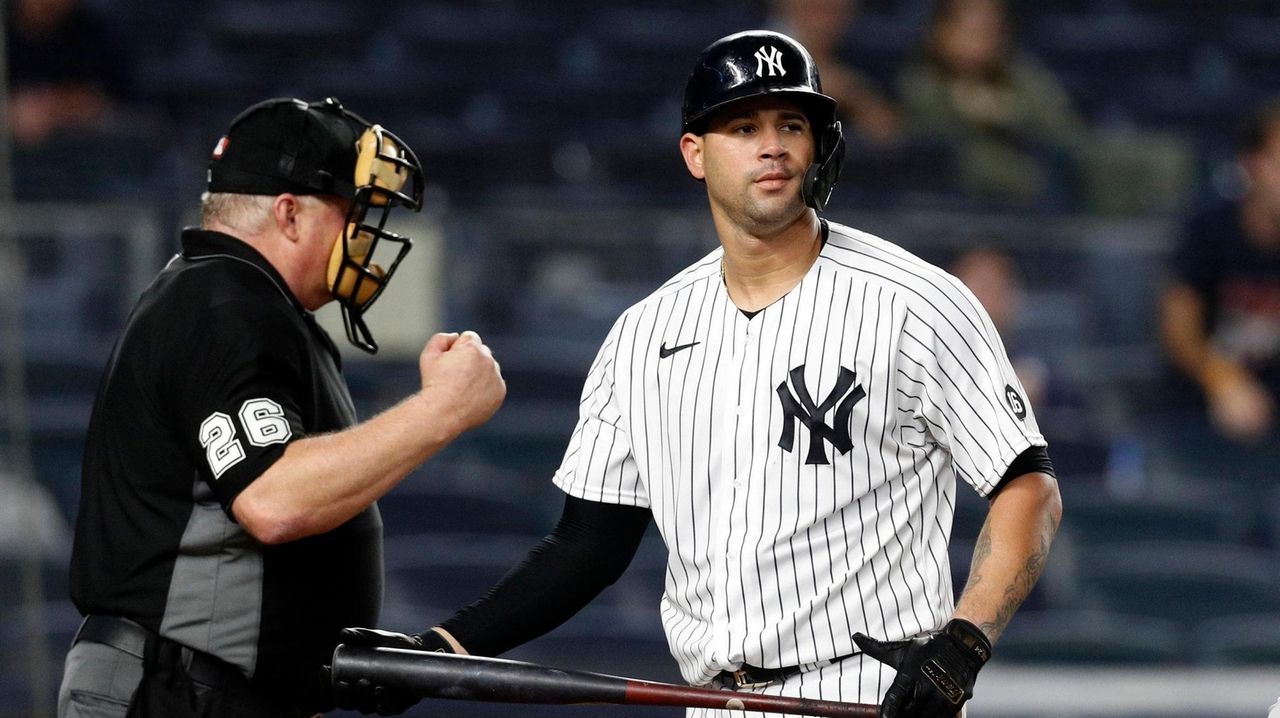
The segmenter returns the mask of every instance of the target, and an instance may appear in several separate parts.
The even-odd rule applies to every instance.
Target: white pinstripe
[[[665,591],[660,608],[669,643],[686,681],[697,685],[744,663],[767,667],[797,665],[854,653],[853,632],[895,640],[939,627],[952,615],[953,597],[947,553],[958,476],[986,496],[1020,452],[1045,442],[1029,409],[1020,421],[1004,396],[1009,385],[1025,396],[990,320],[972,295],[956,279],[889,242],[833,223],[826,244],[800,285],[749,320],[731,303],[720,278],[720,249],[683,271],[619,318],[598,353],[583,391],[580,417],[554,483],[579,498],[649,507],[670,551]],[[835,406],[816,419],[853,439],[847,454],[784,412],[779,385],[797,399],[803,392],[787,376],[797,366],[809,397],[818,405],[832,393],[842,367],[854,371],[854,386],[866,394],[853,403],[846,426],[833,426]],[[893,675],[858,658],[782,684],[824,699],[877,703]],[[805,463],[815,440],[828,464]],[[780,446],[786,421],[794,426],[790,452]],[[662,358],[658,348],[694,344]]]

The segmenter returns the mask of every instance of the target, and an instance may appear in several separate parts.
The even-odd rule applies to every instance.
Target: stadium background
[[[426,211],[398,226],[419,241],[404,272],[370,314],[384,350],[374,359],[344,348],[353,393],[365,417],[416,388],[415,352],[432,330],[475,328],[493,345],[509,384],[509,401],[490,424],[457,442],[384,499],[389,577],[385,626],[418,630],[478,595],[551,526],[561,498],[548,481],[573,423],[580,384],[596,346],[619,311],[715,244],[701,187],[687,178],[676,151],[680,96],[690,61],[713,38],[763,23],[768,10],[760,3],[639,0],[633,2],[228,0],[194,3],[88,1],[110,42],[117,111],[110,122],[58,134],[35,146],[5,144],[0,201],[0,289],[4,390],[0,424],[0,716],[49,716],[62,659],[79,618],[66,598],[66,562],[77,497],[82,436],[100,369],[133,298],[176,247],[177,228],[193,222],[209,149],[231,118],[252,101],[272,96],[335,97],[393,130],[417,150],[429,178]],[[1015,207],[965,197],[954,181],[954,157],[937,141],[905,141],[889,147],[853,141],[829,217],[888,238],[940,264],[975,244],[1003,248],[1026,276],[1025,299],[1009,343],[1040,358],[1055,387],[1038,412],[1060,474],[1066,518],[1046,576],[1010,627],[978,686],[973,714],[996,716],[1258,716],[1280,693],[1280,496],[1273,464],[1225,451],[1165,398],[1167,368],[1155,338],[1155,306],[1179,220],[1191,207],[1232,188],[1231,128],[1254,103],[1280,93],[1280,3],[1272,0],[1037,0],[1019,3],[1019,42],[1056,72],[1093,128],[1112,137],[1143,132],[1177,141],[1189,159],[1128,195],[1089,196],[1065,187],[1034,205]],[[661,546],[651,535],[625,578],[570,623],[512,657],[638,677],[677,681],[655,613],[662,575]],[[922,0],[866,0],[846,44],[849,61],[892,95],[895,74],[918,44],[928,5]],[[679,711],[598,707],[543,709],[432,702],[415,715],[672,716]],[[960,505],[952,551],[959,586],[983,512],[975,498]]]

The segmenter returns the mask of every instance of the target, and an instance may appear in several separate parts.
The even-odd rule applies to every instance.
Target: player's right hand
[[[490,350],[474,331],[460,333],[440,333],[431,337],[420,356],[419,364],[423,394],[431,396],[433,403],[447,408],[458,425],[458,433],[481,425],[495,413],[505,398],[506,386],[499,367]]]
[[[385,716],[398,715],[419,702],[419,697],[408,691],[397,687],[380,685],[363,678],[355,682],[334,681],[334,702],[337,707],[347,710],[357,710],[365,715],[374,714]],[[440,635],[431,630],[421,634],[407,634],[368,628],[355,627],[341,629],[339,642],[347,645],[367,647],[386,647],[449,653],[454,652]]]

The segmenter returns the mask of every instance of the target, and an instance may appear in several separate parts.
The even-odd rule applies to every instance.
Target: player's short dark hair
[[[1236,140],[1236,151],[1241,155],[1252,154],[1262,150],[1275,136],[1280,135],[1280,98],[1275,98],[1264,103],[1250,113],[1238,129]]]

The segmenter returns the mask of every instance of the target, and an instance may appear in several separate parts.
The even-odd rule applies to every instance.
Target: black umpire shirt
[[[289,441],[350,426],[356,418],[333,342],[294,297],[276,270],[252,247],[226,234],[189,228],[182,235],[183,248],[141,297],[115,347],[98,392],[88,430],[71,571],[71,595],[80,612],[128,617],[167,637],[239,667],[261,689],[287,699],[328,659],[341,626],[377,624],[382,595],[382,526],[376,505],[330,533],[276,546],[261,545],[235,522],[230,509],[235,497],[282,455]]]

